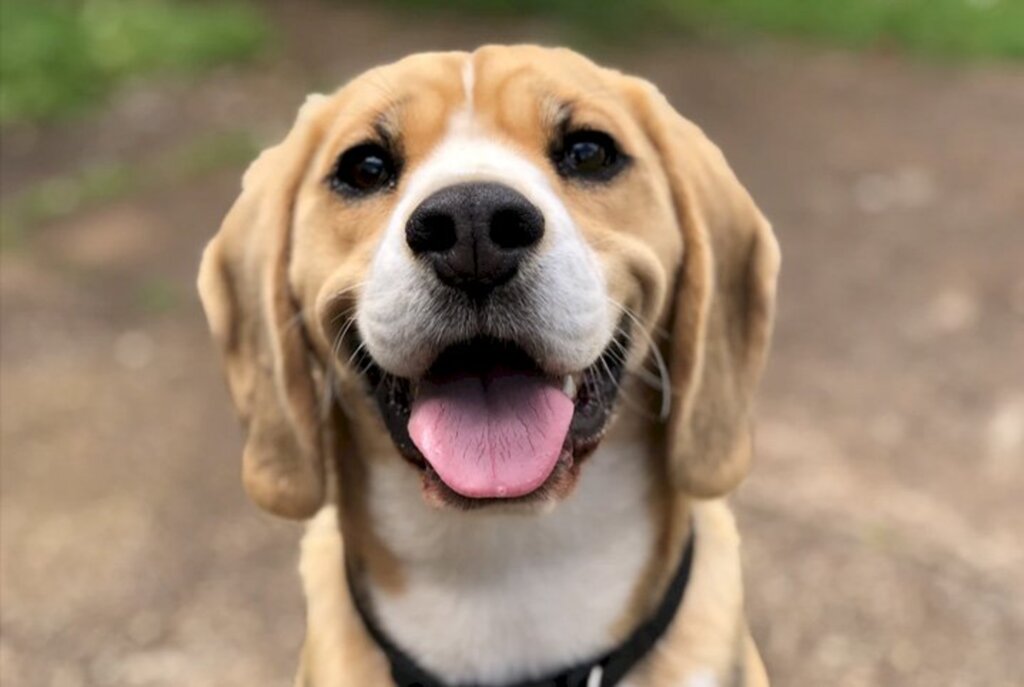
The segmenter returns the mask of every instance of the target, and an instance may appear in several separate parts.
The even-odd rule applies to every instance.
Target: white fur
[[[469,115],[472,115],[474,104],[475,73],[472,56],[468,56],[464,64],[462,71],[462,78],[464,91],[466,100],[465,109]]]
[[[695,673],[688,678],[686,682],[686,687],[719,687],[719,682],[714,672],[709,669],[704,669]]]
[[[551,374],[576,373],[593,363],[611,339],[616,313],[606,294],[605,279],[598,259],[580,234],[570,214],[543,171],[511,147],[490,136],[474,121],[472,105],[473,71],[469,62],[462,73],[468,103],[452,115],[447,135],[427,159],[412,172],[377,248],[357,313],[358,326],[368,350],[379,365],[393,374],[411,378],[420,377],[442,348],[480,334],[515,340],[539,359]],[[426,197],[447,186],[468,181],[487,181],[505,184],[520,192],[541,210],[545,220],[545,233],[534,255],[522,268],[514,307],[504,308],[496,297],[482,316],[473,309],[444,308],[436,296],[443,287],[429,268],[415,259],[405,240],[405,227],[410,215]]]
[[[649,505],[650,475],[643,445],[608,445],[589,458],[573,494],[546,513],[484,510],[469,513],[431,507],[421,498],[420,474],[395,459],[371,461],[368,497],[371,519],[378,536],[398,558],[405,580],[401,593],[390,593],[370,587],[370,595],[384,631],[428,669],[456,684],[511,681],[560,669],[606,651],[622,640],[612,630],[623,618],[653,549],[655,533]]]

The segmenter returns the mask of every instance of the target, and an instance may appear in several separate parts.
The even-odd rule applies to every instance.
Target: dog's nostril
[[[408,223],[406,230],[407,243],[416,254],[435,252],[438,253],[447,251],[454,247],[457,241],[456,223],[451,215],[441,212],[429,212],[416,215],[413,220]]]
[[[405,229],[407,245],[422,263],[431,267],[441,282],[479,299],[514,278],[521,262],[530,256],[532,248],[540,241],[545,229],[544,217],[541,211],[523,195],[510,187],[491,182],[468,182],[445,187],[426,197],[408,218]]]
[[[528,247],[537,243],[543,234],[543,216],[531,206],[525,207],[508,207],[500,208],[493,213],[490,219],[489,234],[490,240],[500,248],[509,250]]]

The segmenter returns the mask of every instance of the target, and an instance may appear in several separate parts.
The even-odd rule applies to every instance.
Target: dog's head
[[[241,195],[204,254],[198,285],[211,328],[222,350],[232,396],[247,429],[243,475],[248,492],[260,505],[279,514],[298,518],[315,512],[324,498],[324,455],[339,446],[353,418],[389,439],[412,470],[422,470],[426,493],[436,502],[466,505],[548,498],[565,494],[612,421],[621,382],[652,356],[664,358],[666,391],[661,445],[675,485],[694,496],[716,496],[733,488],[748,470],[750,405],[770,336],[779,253],[769,225],[713,144],[648,82],[599,67],[569,50],[490,46],[471,53],[418,54],[359,76],[332,96],[311,96],[285,140],[262,154],[245,175]],[[346,412],[324,412],[338,393]]]

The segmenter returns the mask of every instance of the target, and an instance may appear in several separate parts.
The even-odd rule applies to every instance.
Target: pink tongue
[[[509,498],[528,494],[542,485],[556,466],[573,414],[574,404],[561,390],[542,378],[521,373],[497,372],[486,381],[476,376],[462,377],[438,383],[421,382],[417,399],[413,403],[408,428],[411,439],[446,485],[461,495],[472,498]]]

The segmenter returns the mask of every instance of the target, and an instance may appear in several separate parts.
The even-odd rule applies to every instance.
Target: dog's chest
[[[655,535],[654,516],[649,497],[651,477],[642,447],[608,444],[588,460],[574,493],[550,512],[541,514],[464,512],[431,509],[420,496],[420,476],[396,461],[375,461],[370,471],[368,508],[378,536],[401,562],[404,585],[400,593],[388,593],[371,587],[369,592],[381,626],[394,641],[429,670],[453,683],[506,681],[557,670],[602,653],[621,640],[628,611],[650,559]]]

